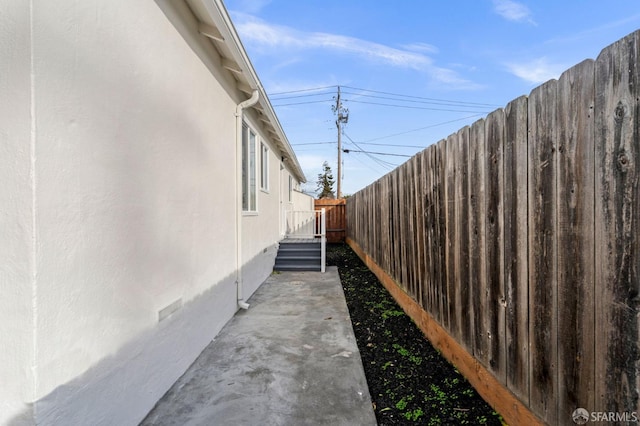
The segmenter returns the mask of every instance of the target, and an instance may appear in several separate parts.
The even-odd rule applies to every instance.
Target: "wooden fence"
[[[348,240],[429,315],[478,365],[465,367],[484,370],[544,423],[573,425],[572,414],[579,406],[591,412],[612,412],[618,417],[612,423],[624,423],[639,412],[640,227],[640,30],[604,49],[595,61],[587,60],[509,104],[425,150],[379,180],[352,196],[347,203]],[[479,389],[489,400],[491,391]]]
[[[315,209],[318,210],[322,208],[326,209],[327,242],[331,243],[344,242],[346,235],[346,217],[345,213],[346,207],[346,199],[320,199],[315,201]]]

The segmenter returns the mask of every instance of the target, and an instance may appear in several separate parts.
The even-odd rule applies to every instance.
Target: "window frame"
[[[241,160],[242,166],[242,210],[243,214],[250,215],[258,213],[257,174],[257,166],[258,158],[257,147],[259,140],[257,133],[250,127],[246,121],[243,121],[242,130],[242,156]]]
[[[262,140],[260,143],[260,189],[264,192],[270,192],[270,184],[269,169],[270,163],[269,159],[270,151],[268,146]]]

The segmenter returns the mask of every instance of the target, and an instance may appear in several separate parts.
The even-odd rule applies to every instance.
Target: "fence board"
[[[418,154],[419,158],[419,172],[416,180],[417,186],[416,192],[418,195],[417,207],[419,216],[419,230],[420,234],[419,239],[420,262],[421,272],[420,282],[421,288],[420,296],[417,300],[421,307],[426,310],[429,305],[428,294],[431,286],[430,277],[430,245],[428,239],[429,235],[428,212],[429,193],[427,176],[428,172],[428,155],[429,149],[426,149]]]
[[[344,241],[346,234],[346,219],[345,215],[346,203],[346,199],[321,199],[319,200],[315,200],[315,209],[318,210],[322,208],[326,208],[326,222],[327,242],[335,243]]]
[[[504,341],[505,337],[505,310],[506,302],[504,288],[504,239],[503,200],[504,186],[503,153],[505,134],[505,118],[503,109],[498,109],[487,116],[485,123],[485,134],[486,156],[484,166],[486,170],[486,200],[485,209],[487,276],[487,282],[485,326],[487,333],[487,346],[489,350],[489,368],[499,380],[506,382],[506,358]]]
[[[638,100],[640,96],[638,61],[640,57],[639,48],[639,33],[636,32],[604,50],[597,59],[595,76],[596,86],[596,127],[598,131],[596,138],[596,269],[597,295],[596,313],[598,320],[596,326],[596,407],[603,411],[628,412],[639,411],[638,400],[639,377],[638,362],[640,355],[638,346],[639,258],[640,194],[638,181],[640,177],[640,153]]]
[[[593,114],[594,92],[594,61],[586,61],[563,73],[558,83],[558,102],[557,117],[558,139],[558,191],[557,195],[558,239],[558,340],[563,343],[558,346],[558,369],[559,387],[558,391],[559,419],[571,419],[574,408],[581,407],[591,412],[596,410],[594,403],[594,344],[595,339],[594,260],[594,119]]]
[[[506,339],[506,374],[507,386],[518,398],[527,404],[529,403],[529,333],[528,286],[528,238],[527,215],[527,175],[528,171],[527,148],[527,117],[528,99],[523,96],[508,104],[505,111],[504,183],[504,245],[505,285],[507,308],[505,313]]]
[[[529,157],[528,179],[529,183],[529,265],[530,359],[530,404],[535,413],[550,424],[557,424],[557,245],[556,234],[557,222],[555,202],[550,201],[556,199],[557,165],[555,124],[556,110],[556,91],[557,81],[552,80],[533,90],[529,99],[529,139],[528,143]]]
[[[423,188],[420,183],[422,176],[422,153],[418,153],[413,160],[413,180],[410,182],[412,185],[411,189],[413,197],[414,236],[415,252],[414,275],[415,273],[415,288],[416,294],[414,299],[422,304],[423,284],[424,277],[423,273],[424,269],[424,233],[422,208]]]
[[[456,270],[457,258],[459,255],[457,244],[456,215],[456,192],[455,194],[457,176],[456,165],[456,156],[457,134],[452,134],[444,141],[445,159],[446,165],[445,196],[446,246],[445,252],[446,264],[446,300],[449,319],[448,329],[451,335],[457,338],[460,333],[458,323],[458,317],[456,311],[456,306],[460,304],[459,284]]]
[[[426,190],[425,199],[425,222],[426,230],[425,247],[427,267],[427,307],[437,321],[442,322],[439,314],[436,289],[440,278],[438,274],[437,254],[439,251],[437,234],[438,222],[437,210],[438,206],[437,194],[435,178],[436,170],[434,161],[436,150],[435,144],[425,150],[425,186]]]
[[[468,200],[469,196],[468,177],[469,170],[468,166],[469,146],[469,127],[465,127],[458,132],[457,163],[458,167],[456,191],[456,201],[457,205],[456,216],[457,241],[459,254],[456,267],[459,283],[459,301],[456,305],[456,313],[459,319],[461,343],[471,352],[473,346],[471,341],[473,318],[469,313],[474,301],[471,296],[469,284],[469,235],[468,231],[469,221],[469,207]]]
[[[531,411],[525,418],[550,424],[572,424],[571,415],[576,408],[615,413],[623,423],[640,408],[640,135],[640,31],[603,50],[596,61],[586,61],[565,72],[558,81],[550,81],[494,113],[431,147],[357,194],[348,203],[348,218],[355,223],[356,231],[347,230],[353,240],[384,273],[386,283],[408,290],[395,292],[416,301],[428,313],[426,323],[437,321],[437,340],[445,331],[472,355],[472,359],[446,349],[447,339],[432,342],[456,361],[466,363],[461,371],[493,375],[482,387],[483,395],[491,399],[496,394],[486,387],[503,385]],[[503,407],[514,422],[524,423],[520,410],[512,404]]]
[[[488,349],[486,339],[486,332],[483,321],[487,312],[484,298],[487,288],[486,281],[485,211],[485,143],[484,120],[478,120],[471,126],[469,134],[469,232],[469,284],[471,296],[474,301],[473,310],[474,321],[473,328],[473,354],[483,365],[488,366]]]
[[[438,285],[438,302],[442,324],[447,330],[449,327],[449,314],[447,294],[448,294],[447,279],[447,262],[445,254],[447,243],[447,232],[446,203],[446,187],[447,183],[446,166],[446,147],[442,141],[436,145],[436,156],[435,160],[437,175],[437,186],[438,190],[437,194],[438,202],[438,236],[440,249],[438,255],[439,280]]]

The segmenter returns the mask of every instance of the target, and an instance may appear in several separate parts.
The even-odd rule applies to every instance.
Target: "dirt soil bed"
[[[482,399],[461,374],[436,351],[413,322],[396,303],[376,277],[346,244],[330,244],[327,249],[327,264],[337,266],[344,290],[356,338],[360,352],[377,420],[379,425],[502,425],[501,417]]]

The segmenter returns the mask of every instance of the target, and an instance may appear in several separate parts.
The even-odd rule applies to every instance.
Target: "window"
[[[261,181],[260,186],[262,190],[267,191],[269,190],[269,150],[267,146],[263,143],[261,143],[260,159],[261,175]]]
[[[254,132],[250,130],[246,124],[243,124],[242,135],[242,207],[244,212],[257,212],[256,182],[256,136]]]
[[[288,200],[289,202],[293,202],[293,180],[292,176],[289,176],[288,181]]]

